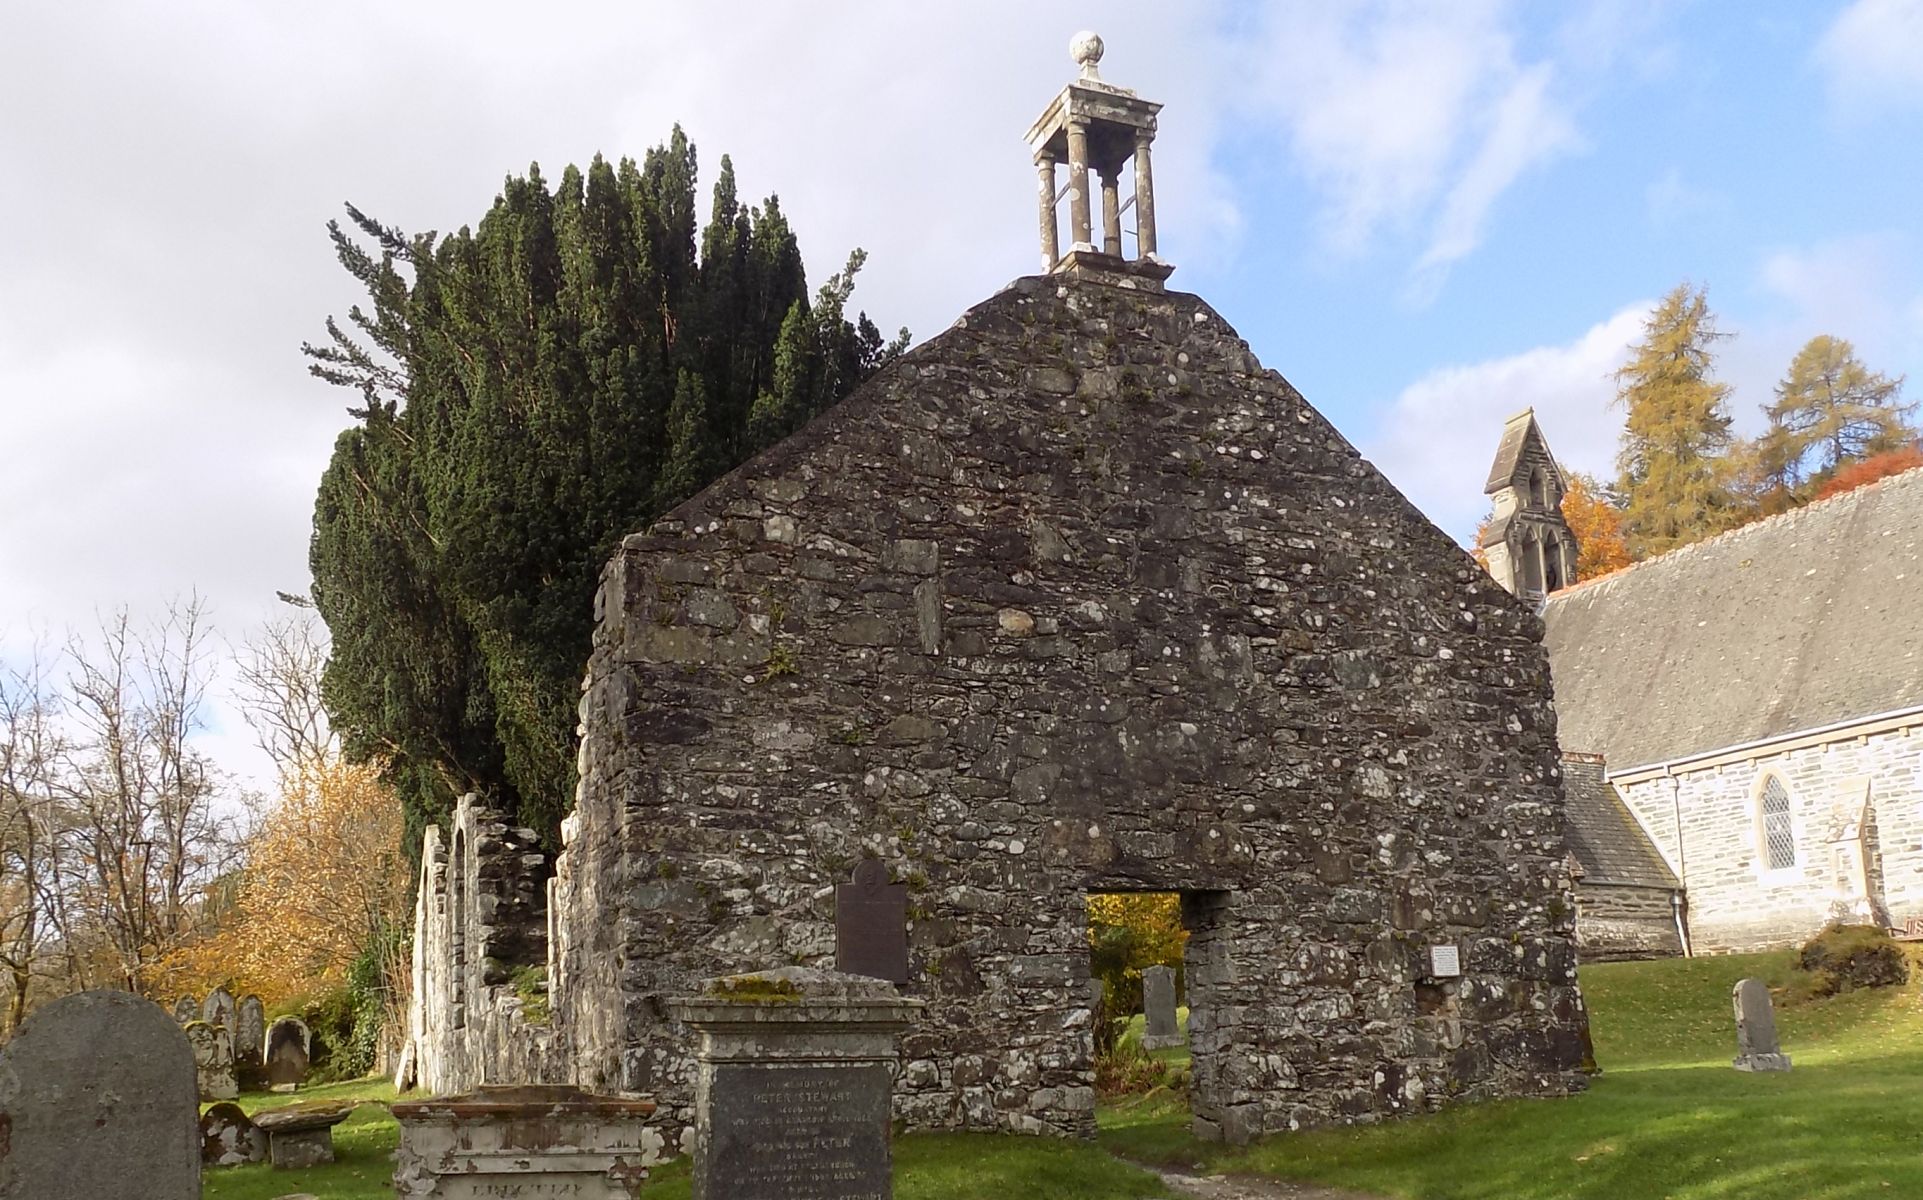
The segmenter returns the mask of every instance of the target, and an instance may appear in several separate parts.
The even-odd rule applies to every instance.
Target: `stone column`
[[[887,981],[807,968],[793,967],[708,981],[699,996],[670,1001],[670,1014],[697,1034],[693,1200],[734,1200],[739,1197],[789,1195],[817,1200],[889,1200],[892,1196],[890,1131],[896,1035],[907,1028],[923,1002],[902,998]]]
[[[1083,119],[1071,119],[1067,125],[1067,135],[1069,158],[1069,188],[1071,235],[1071,250],[1093,251],[1088,173],[1087,122]]]
[[[1137,131],[1134,158],[1134,176],[1138,234],[1138,258],[1151,259],[1156,256],[1156,234],[1150,147],[1152,136],[1148,131]]]
[[[1103,203],[1104,232],[1103,253],[1120,258],[1122,251],[1122,242],[1117,172],[1103,172],[1101,176]]]
[[[1040,205],[1040,226],[1043,268],[1044,273],[1052,271],[1059,260],[1058,225],[1056,211],[1056,161],[1052,154],[1044,153],[1036,158],[1039,181]]]

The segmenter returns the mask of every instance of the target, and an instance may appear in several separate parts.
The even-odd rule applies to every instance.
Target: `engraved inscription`
[[[595,1175],[591,1180],[515,1175],[495,1175],[491,1176],[443,1176],[433,1195],[458,1200],[543,1200],[554,1197],[600,1197],[610,1194],[604,1175]]]
[[[853,1066],[778,1067],[726,1065],[716,1066],[711,1105],[711,1149],[707,1158],[705,1188],[696,1194],[737,1200],[890,1200],[889,1103],[891,1080],[885,1064]]]

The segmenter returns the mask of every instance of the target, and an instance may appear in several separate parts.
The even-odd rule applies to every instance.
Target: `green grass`
[[[288,1104],[335,1100],[360,1102],[354,1113],[334,1129],[335,1163],[300,1171],[276,1171],[266,1164],[203,1169],[202,1200],[268,1200],[291,1193],[308,1192],[327,1200],[393,1200],[393,1152],[398,1142],[398,1125],[380,1102],[392,1100],[395,1094],[389,1081],[376,1079],[303,1088],[297,1094],[247,1093],[238,1102],[250,1114]]]
[[[1165,1092],[1103,1112],[1103,1143],[1132,1157],[1348,1187],[1416,1200],[1822,1200],[1923,1196],[1923,1164],[1916,1113],[1923,1108],[1923,1015],[1913,988],[1889,988],[1785,1005],[1777,1014],[1785,1048],[1796,1063],[1790,1074],[1749,1075],[1730,1069],[1734,1040],[1729,991],[1736,979],[1752,974],[1775,984],[1792,984],[1789,953],[1647,963],[1602,964],[1582,970],[1602,1076],[1580,1097],[1473,1105],[1381,1125],[1287,1135],[1238,1151],[1198,1143],[1187,1135],[1188,1112],[1181,1098]]]

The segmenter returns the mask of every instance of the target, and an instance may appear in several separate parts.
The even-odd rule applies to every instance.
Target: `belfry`
[[[1091,278],[1114,284],[1158,290],[1174,269],[1157,256],[1151,149],[1161,105],[1099,79],[1099,63],[1105,48],[1100,36],[1085,31],[1071,40],[1070,53],[1081,69],[1080,77],[1070,82],[1031,127],[1026,138],[1034,152],[1039,179],[1041,248],[1044,272]],[[1100,180],[1102,196],[1102,241],[1095,245],[1089,185],[1091,167]],[[1135,210],[1136,257],[1124,257],[1122,214],[1131,204]],[[1060,253],[1058,205],[1064,194],[1069,202],[1070,244],[1066,255]],[[1132,160],[1134,194],[1127,203],[1120,199],[1120,176]],[[1067,162],[1067,184],[1058,191],[1057,166]]]

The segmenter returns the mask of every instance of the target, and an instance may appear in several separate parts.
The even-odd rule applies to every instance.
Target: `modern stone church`
[[[1159,106],[1098,78],[1099,39],[1077,42],[1082,69],[1028,134],[1038,168],[1044,270],[994,294],[820,418],[625,542],[604,573],[582,710],[581,781],[558,863],[470,802],[424,855],[414,1052],[423,1082],[439,1091],[532,1075],[658,1098],[667,1125],[688,1119],[692,1048],[666,1004],[719,974],[837,960],[837,895],[858,871],[903,889],[901,988],[927,1006],[903,1041],[896,1113],[912,1125],[1090,1136],[1094,1106],[1086,899],[1092,892],[1179,892],[1185,924],[1196,1130],[1229,1140],[1500,1095],[1556,1094],[1577,1088],[1586,1020],[1577,986],[1557,744],[1541,621],[1417,511],[1204,301],[1163,287],[1172,268],[1157,255],[1150,156]],[[530,1027],[514,968],[546,962],[553,1021]],[[1067,197],[1066,250],[1055,206]]]

